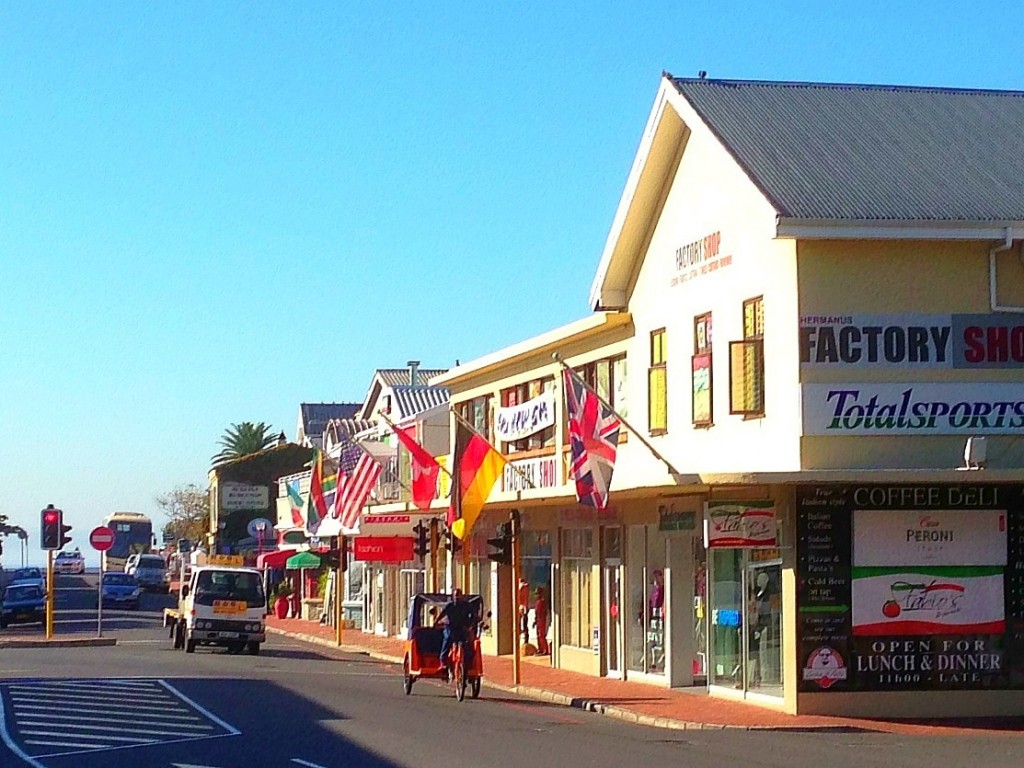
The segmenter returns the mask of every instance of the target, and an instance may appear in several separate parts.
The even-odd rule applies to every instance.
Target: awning
[[[261,553],[257,558],[256,563],[256,568],[285,568],[288,559],[296,554],[296,550],[290,549]]]
[[[310,552],[301,552],[288,558],[285,565],[286,568],[291,569],[319,568],[321,564],[320,557]]]

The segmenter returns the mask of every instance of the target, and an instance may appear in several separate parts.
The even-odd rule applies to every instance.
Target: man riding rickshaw
[[[478,595],[463,595],[460,589],[455,588],[450,596],[439,593],[420,593],[411,600],[408,624],[408,638],[405,642],[403,665],[404,691],[409,695],[414,682],[421,677],[454,682],[457,696],[462,701],[468,686],[474,699],[479,696],[483,669],[480,649],[479,632],[484,617],[482,598]]]

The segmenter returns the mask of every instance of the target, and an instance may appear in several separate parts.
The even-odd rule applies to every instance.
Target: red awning
[[[257,558],[256,564],[257,568],[284,568],[288,558],[296,554],[297,550],[288,549],[290,550],[277,550],[260,554]]]

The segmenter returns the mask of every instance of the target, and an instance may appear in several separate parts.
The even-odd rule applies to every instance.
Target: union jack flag
[[[576,495],[579,503],[599,509],[606,509],[610,484],[614,468],[621,422],[615,413],[600,402],[596,394],[567,367],[563,372],[572,456],[571,470],[576,486]]]
[[[337,487],[331,511],[332,517],[339,519],[342,530],[351,531],[356,529],[362,509],[370,493],[375,486],[382,471],[382,465],[346,436],[343,436],[344,443],[341,450],[339,460]]]

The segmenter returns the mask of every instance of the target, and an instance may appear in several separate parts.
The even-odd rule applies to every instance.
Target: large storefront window
[[[666,624],[664,572],[665,566],[666,540],[655,525],[636,525],[628,527],[626,569],[626,581],[630,597],[627,605],[629,621],[625,627],[628,671],[660,675],[665,674],[665,634]]]
[[[592,572],[594,561],[594,529],[567,529],[562,531],[561,564],[561,599],[562,615],[561,640],[563,644],[584,648],[592,648],[592,629],[597,623],[597,616],[592,607]]]

